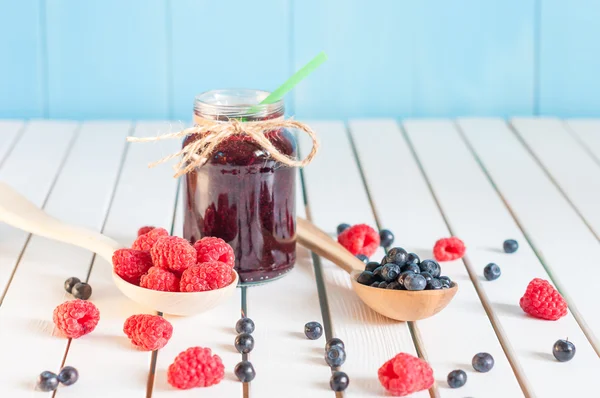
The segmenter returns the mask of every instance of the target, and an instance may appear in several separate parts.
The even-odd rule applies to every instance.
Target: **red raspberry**
[[[448,238],[444,238],[440,239],[436,242],[434,246],[433,251],[434,256],[437,261],[450,261],[462,258],[466,250],[466,248],[462,240],[456,237],[452,237]]]
[[[217,261],[211,261],[188,268],[182,275],[180,285],[180,291],[185,292],[194,292],[212,290],[224,287],[230,284],[232,280],[232,270],[230,266],[224,263]]]
[[[380,235],[372,228],[365,224],[358,224],[344,230],[338,237],[338,242],[354,255],[361,254],[370,257],[375,253],[380,244]]]
[[[59,331],[65,336],[69,338],[78,338],[93,331],[99,322],[100,316],[99,311],[95,305],[89,301],[76,299],[65,302],[59,305],[54,309],[53,316],[54,323]]]
[[[539,278],[534,278],[528,285],[525,293],[519,303],[522,309],[527,313],[534,317],[549,320],[557,320],[567,314],[567,303],[557,290],[547,281]]]
[[[196,387],[208,387],[219,383],[224,377],[224,366],[221,359],[218,355],[212,355],[210,348],[195,347],[191,347],[180,353],[169,367],[167,372],[169,384],[178,389],[190,389]]]
[[[169,233],[163,228],[155,228],[150,231],[142,235],[139,235],[132,245],[132,248],[138,250],[144,250],[148,251],[152,248],[159,238],[165,236],[169,236]]]
[[[431,388],[434,383],[433,370],[427,362],[421,359],[406,353],[400,353],[393,358],[383,364],[378,371],[378,378],[383,387],[394,396],[405,396],[413,393]]]
[[[145,274],[153,265],[150,253],[146,251],[131,249],[120,249],[115,251],[112,258],[114,272],[127,282],[137,285],[139,285],[141,276]]]
[[[171,272],[162,268],[154,266],[149,269],[148,273],[142,276],[140,282],[140,287],[160,291],[179,292],[180,277]]]
[[[138,230],[137,235],[138,237],[147,233],[156,228],[157,227],[151,226],[143,226]]]
[[[231,246],[222,239],[214,237],[206,237],[194,243],[194,247],[197,252],[197,263],[202,263],[212,261],[219,261],[227,264],[232,268],[235,266],[235,259],[234,252]]]
[[[157,315],[142,314],[138,315],[133,315],[126,319],[123,330],[134,345],[145,351],[153,351],[163,348],[168,342],[172,335],[173,329],[172,325],[165,319]]]
[[[185,239],[175,236],[164,236],[159,239],[150,251],[154,265],[177,272],[182,272],[191,266],[195,265],[197,256],[196,251],[192,245]]]

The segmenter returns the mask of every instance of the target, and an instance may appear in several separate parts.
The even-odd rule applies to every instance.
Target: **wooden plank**
[[[91,264],[93,253],[82,249],[33,235],[22,257],[0,311],[0,351],[7,365],[6,358],[13,358],[11,366],[5,366],[0,374],[0,396],[29,397],[33,393],[36,377],[42,370],[59,371],[68,341],[53,331],[52,313],[55,307],[64,301],[73,298],[63,290],[63,282],[73,275],[85,281]],[[45,208],[48,213],[65,222],[100,230],[109,207],[113,189],[118,174],[125,145],[125,140],[130,128],[129,123],[105,123],[97,122],[84,124],[78,137],[49,197]],[[75,393],[81,395],[88,389],[84,381],[71,387]],[[24,348],[37,355],[22,355]],[[82,374],[82,380],[87,380],[87,375]],[[92,302],[97,297],[94,291]]]
[[[461,260],[441,263],[443,275],[447,275],[459,284],[459,291],[448,307],[434,317],[416,322],[425,354],[435,373],[437,384],[437,393],[443,397],[463,396],[514,397],[523,395],[509,362],[496,335],[467,270]],[[432,249],[437,239],[453,235],[448,229],[407,142],[403,138],[400,129],[394,121],[352,121],[350,127],[373,202],[382,224],[396,234],[396,244],[416,253],[423,259],[433,257]],[[420,124],[408,121],[405,125],[410,136],[418,137],[417,152],[426,170],[431,157],[429,141],[422,138]],[[478,375],[470,364],[472,357],[480,351],[490,352],[495,360],[493,375]],[[468,383],[459,390],[450,390],[446,381],[447,374],[458,367],[468,373]],[[443,134],[443,131],[433,129],[434,134]],[[441,329],[444,337],[440,338]]]
[[[600,164],[600,120],[596,119],[571,119],[565,121],[567,126],[574,134],[574,135],[594,158],[597,163]]]
[[[473,275],[480,294],[484,300],[497,330],[501,335],[504,350],[508,354],[516,373],[529,396],[548,397],[564,397],[573,393],[573,386],[584,386],[591,374],[598,371],[598,358],[571,313],[559,322],[544,322],[528,316],[519,309],[518,301],[529,282],[534,278],[550,279],[548,275],[508,210],[469,151],[453,123],[448,121],[421,121],[411,123],[411,141],[415,147],[432,188],[452,231],[466,242],[468,248],[465,262]],[[558,338],[568,338],[577,344],[577,358],[565,366],[552,358],[552,345]],[[493,283],[483,279],[483,267],[490,262],[498,263],[502,270],[502,277]],[[503,241],[510,237],[521,243],[517,254],[505,254],[502,250]],[[494,228],[482,228],[482,219]],[[565,377],[573,381],[573,385],[562,383]],[[456,181],[461,181],[461,189],[457,189]],[[480,376],[475,374],[468,383]]]
[[[384,391],[377,378],[377,370],[386,361],[401,351],[416,355],[416,351],[407,324],[390,320],[374,312],[361,302],[352,290],[349,276],[331,262],[321,259],[322,271],[324,278],[332,324],[332,335],[341,338],[345,343],[348,357],[341,369],[349,375],[351,385],[343,396],[350,397],[379,397]],[[310,124],[318,134],[322,143],[320,152],[311,164],[304,169],[305,189],[312,220],[317,226],[334,236],[338,224],[345,222],[351,224],[366,223],[375,227],[376,223],[343,123],[339,122],[315,122]],[[311,144],[307,138],[301,135],[300,146],[303,153],[308,153]],[[385,252],[381,249],[373,256],[374,260],[382,258]],[[416,397],[429,397],[427,390],[414,395]]]
[[[600,258],[600,247],[597,240],[574,210],[504,122],[500,120],[474,120],[461,122],[461,129],[492,181],[496,186],[522,228],[529,241],[537,252],[556,285],[568,301],[570,309],[596,350],[600,355],[600,314],[597,310],[597,301],[594,289],[582,288],[581,275],[593,275],[596,271],[596,265],[589,259]],[[573,264],[577,264],[577,272],[573,272]]]
[[[5,158],[9,154],[16,142],[21,133],[24,126],[24,122],[13,120],[0,120],[0,168]]]

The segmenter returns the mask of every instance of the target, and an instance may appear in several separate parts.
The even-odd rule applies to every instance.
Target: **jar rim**
[[[195,96],[194,107],[194,113],[200,116],[237,118],[246,117],[254,119],[259,119],[282,115],[284,111],[284,103],[283,99],[270,104],[257,105],[271,93],[267,91],[252,89],[218,89],[204,92]],[[248,112],[252,109],[252,112]]]

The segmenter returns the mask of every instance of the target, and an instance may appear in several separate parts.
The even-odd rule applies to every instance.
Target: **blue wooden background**
[[[0,117],[179,119],[189,120],[193,95],[212,88],[245,87],[271,90],[318,52],[325,49],[330,59],[287,98],[289,113],[304,118],[392,117],[521,115],[600,116],[600,0],[153,0],[0,0]]]

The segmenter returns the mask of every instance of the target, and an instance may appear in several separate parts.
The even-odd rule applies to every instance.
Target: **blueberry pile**
[[[237,351],[243,354],[247,354],[251,352],[254,347],[254,339],[252,335],[255,329],[255,324],[250,318],[244,317],[237,321],[235,329],[238,334],[235,339],[234,344]],[[241,382],[250,382],[255,378],[256,372],[251,362],[247,360],[243,360],[235,366],[234,373]]]
[[[452,287],[452,282],[450,278],[446,276],[441,276],[441,266],[434,260],[427,259],[421,261],[418,255],[414,253],[409,253],[401,247],[396,247],[389,250],[387,254],[380,263],[374,262],[368,262],[363,272],[358,276],[357,281],[362,284],[378,288],[383,288],[395,290],[407,290],[412,291],[446,289]]]
[[[64,366],[60,371],[58,375],[54,373],[49,371],[45,371],[40,374],[37,379],[36,388],[40,391],[48,392],[55,391],[58,387],[59,383],[65,386],[69,386],[74,384],[78,379],[78,371],[74,367],[68,366]]]
[[[80,278],[74,277],[69,277],[64,283],[64,287],[67,292],[73,295],[75,299],[87,300],[91,297],[92,293],[92,289],[90,285],[84,282],[81,282]]]

